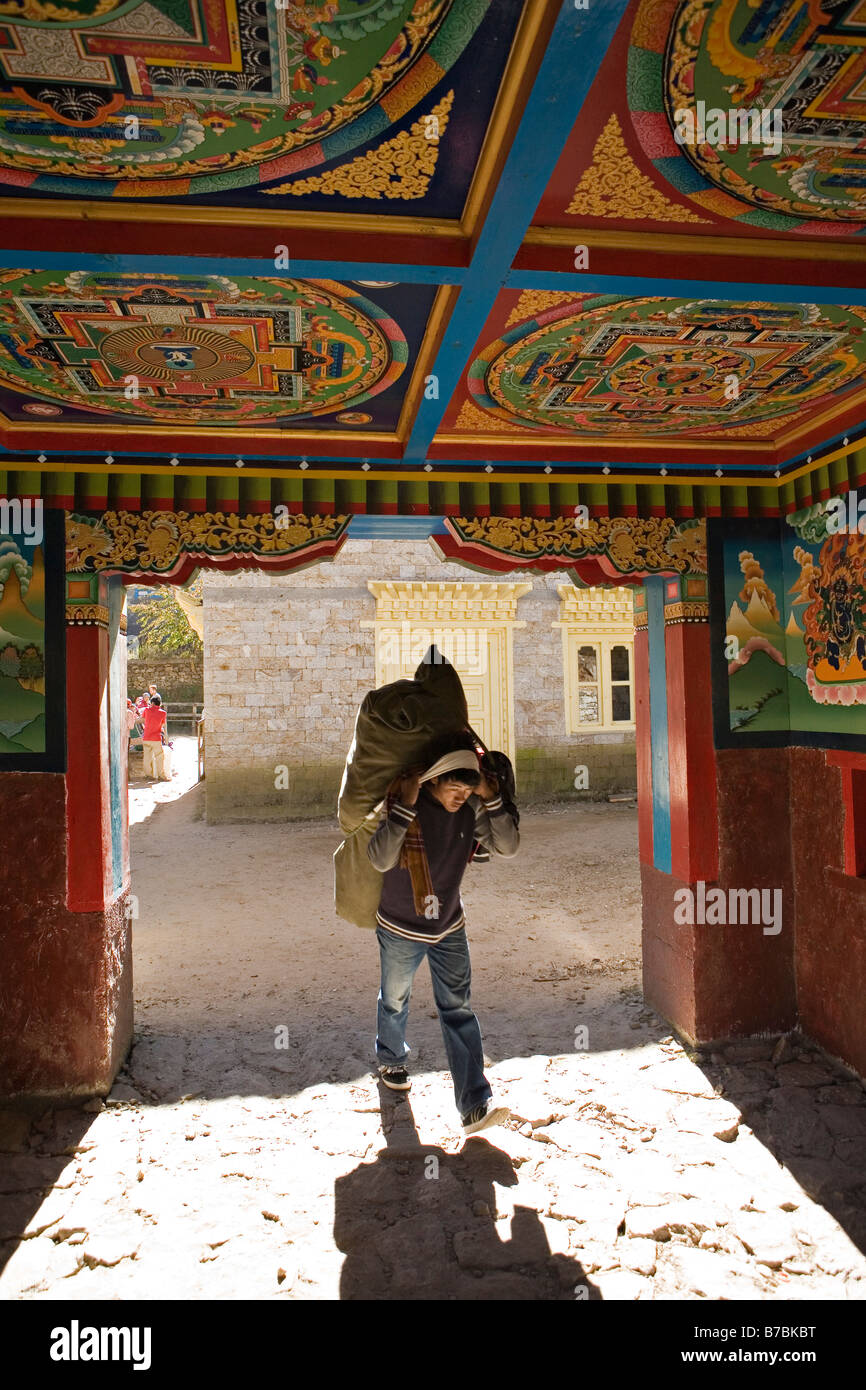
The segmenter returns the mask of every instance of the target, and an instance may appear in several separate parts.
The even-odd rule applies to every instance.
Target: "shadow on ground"
[[[866,1253],[866,1089],[855,1073],[827,1055],[813,1043],[796,1033],[779,1038],[731,1041],[709,1055],[705,1049],[696,1058],[712,1087],[740,1110],[743,1119],[780,1165],[784,1165],[804,1190],[834,1218],[861,1252]]]
[[[346,1257],[339,1282],[342,1300],[601,1300],[601,1295],[576,1258],[552,1252],[536,1210],[515,1205],[507,1234],[507,1222],[497,1219],[496,1187],[509,1188],[519,1183],[514,1160],[496,1146],[496,1129],[467,1140],[458,1154],[421,1143],[408,1097],[397,1098],[380,1084],[380,1104],[387,1145],[372,1163],[362,1164],[335,1183],[334,1242]]]

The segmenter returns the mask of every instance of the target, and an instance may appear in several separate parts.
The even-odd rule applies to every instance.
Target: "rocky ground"
[[[466,1142],[459,1132],[427,973],[419,972],[410,1021],[414,1086],[408,1098],[380,1090],[368,1064],[377,964],[369,935],[336,922],[329,904],[332,826],[208,827],[201,818],[201,792],[182,781],[150,807],[140,788],[133,842],[138,1032],[127,1066],[107,1100],[45,1113],[0,1112],[0,1297],[7,1299],[247,1298],[264,1299],[861,1299],[866,1291],[866,1093],[858,1080],[795,1036],[737,1042],[711,1054],[690,1054],[643,1005],[639,988],[638,893],[633,809],[607,806],[529,811],[519,858],[476,869],[466,885],[475,992],[496,1097],[512,1106],[510,1125]]]

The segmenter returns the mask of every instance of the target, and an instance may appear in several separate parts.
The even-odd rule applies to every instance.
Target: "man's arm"
[[[476,796],[476,815],[474,836],[486,850],[508,857],[516,855],[520,841],[519,831],[510,814],[504,806],[500,795],[497,791],[492,798],[484,799]]]
[[[400,799],[394,801],[389,814],[384,818],[369,842],[367,851],[370,861],[377,870],[384,872],[396,866],[407,831],[417,815],[415,808],[420,782],[419,777],[402,778],[400,786]]]

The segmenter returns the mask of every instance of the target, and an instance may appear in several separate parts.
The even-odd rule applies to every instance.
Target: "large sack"
[[[432,647],[411,680],[403,679],[368,693],[359,709],[351,748],[348,754],[338,800],[338,819],[346,837],[334,855],[335,885],[335,908],[337,915],[358,926],[375,929],[383,876],[369,861],[366,848],[380,821],[379,807],[394,779],[403,769],[417,762],[426,744],[439,734],[463,729],[469,720],[465,696],[457,671]]]
[[[429,741],[440,734],[463,729],[469,720],[466,699],[457,670],[432,646],[411,680],[402,679],[367,693],[357,715],[353,740],[346,762],[338,800],[338,816],[341,829],[347,834],[353,833],[384,797],[390,784],[398,773],[416,761]]]
[[[373,929],[377,926],[376,914],[381,897],[383,874],[374,868],[368,857],[367,848],[379,822],[379,816],[373,813],[355,832],[342,841],[334,856],[335,890],[335,908],[337,915],[357,926]]]

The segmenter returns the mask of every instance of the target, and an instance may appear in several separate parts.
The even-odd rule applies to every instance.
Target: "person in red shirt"
[[[152,696],[151,702],[144,714],[143,727],[144,776],[160,780],[168,780],[165,769],[163,744],[162,739],[167,720],[166,713],[162,708],[160,695]]]

